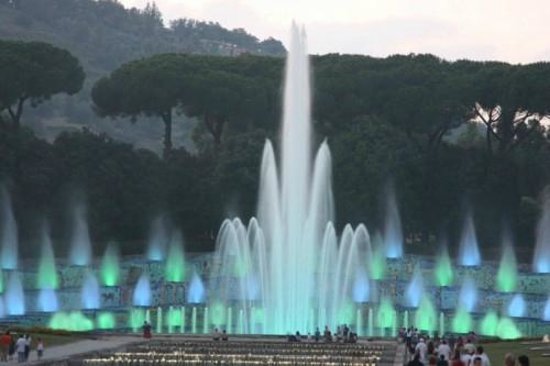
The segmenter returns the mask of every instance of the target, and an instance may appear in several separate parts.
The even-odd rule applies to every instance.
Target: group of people
[[[213,335],[213,340],[216,341],[228,341],[228,336],[226,330],[224,329],[220,332],[221,331],[217,328],[214,328]]]
[[[420,334],[417,329],[412,327],[408,329],[402,329],[400,334],[406,344],[408,351],[411,356],[407,366],[491,366],[491,362],[482,345],[475,345],[478,341],[477,335],[471,331],[467,336],[455,338],[453,335],[447,338],[431,340],[429,336]],[[525,354],[517,358],[511,354],[507,354],[504,361],[504,366],[529,366],[529,359]]]
[[[33,345],[31,336],[28,334],[21,334],[16,338],[8,329],[0,338],[0,344],[1,348],[0,361],[5,362],[13,360],[17,353],[17,361],[20,363],[28,362],[31,351]],[[44,343],[41,338],[38,337],[35,348],[38,360],[42,359],[44,352]]]
[[[357,333],[354,332],[345,324],[341,326],[338,326],[336,331],[333,335],[329,327],[326,325],[322,335],[319,328],[317,327],[312,338],[309,332],[307,338],[308,341],[312,339],[316,342],[324,341],[328,343],[331,342],[356,343],[358,338]],[[302,340],[302,336],[298,330],[294,335],[288,335],[288,341],[293,342],[299,342]]]

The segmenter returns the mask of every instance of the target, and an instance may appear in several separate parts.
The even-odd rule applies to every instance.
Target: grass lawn
[[[550,353],[550,344],[545,344],[528,341],[518,342],[504,342],[484,343],[482,344],[491,361],[491,364],[497,366],[503,364],[504,358],[507,353],[512,353],[517,357],[521,355],[527,355],[530,360],[530,366],[546,366],[550,365],[550,357],[542,357],[541,353]],[[530,350],[534,347],[547,347],[547,350]]]

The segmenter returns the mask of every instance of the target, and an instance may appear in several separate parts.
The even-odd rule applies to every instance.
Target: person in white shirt
[[[482,360],[482,366],[491,366],[491,364],[489,358],[485,352],[482,346],[478,346],[476,356],[480,357]]]
[[[20,335],[15,345],[15,349],[18,356],[18,363],[22,363],[25,362],[25,348],[27,343],[25,338],[21,335]]]
[[[427,357],[426,359],[427,353],[427,346],[423,338],[420,338],[419,342],[418,343],[415,348],[415,352],[418,352],[420,357],[420,361],[421,363],[426,364]]]
[[[444,360],[449,361],[451,357],[451,349],[449,345],[447,344],[446,340],[442,340],[441,345],[440,343],[437,349],[437,353],[440,357],[442,355],[444,358]]]
[[[470,366],[471,361],[472,359],[472,355],[464,348],[463,347],[462,352],[460,358],[460,359],[465,366]]]

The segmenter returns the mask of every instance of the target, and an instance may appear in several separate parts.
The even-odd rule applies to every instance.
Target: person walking
[[[3,362],[7,362],[8,358],[9,350],[11,342],[11,337],[9,329],[8,331],[7,331],[0,337],[1,357],[1,361]]]
[[[37,355],[37,359],[40,360],[42,359],[44,352],[44,344],[42,339],[38,337],[36,349]]]
[[[32,341],[31,335],[27,334],[25,336],[25,348],[24,353],[25,361],[28,361],[30,353]]]
[[[18,357],[18,363],[22,363],[25,362],[25,353],[26,341],[23,335],[21,334],[18,339],[15,345],[15,347]]]

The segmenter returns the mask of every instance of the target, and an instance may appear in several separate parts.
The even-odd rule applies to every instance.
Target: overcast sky
[[[384,56],[397,53],[432,53],[447,59],[466,58],[480,60],[494,59],[515,63],[525,63],[550,59],[550,1],[546,0],[327,0],[155,0],[166,20],[185,17],[218,22],[228,28],[242,28],[262,39],[271,36],[286,42],[290,24],[293,19],[306,26],[310,53],[319,54],[334,52]],[[143,8],[149,0],[120,0],[124,5]]]

